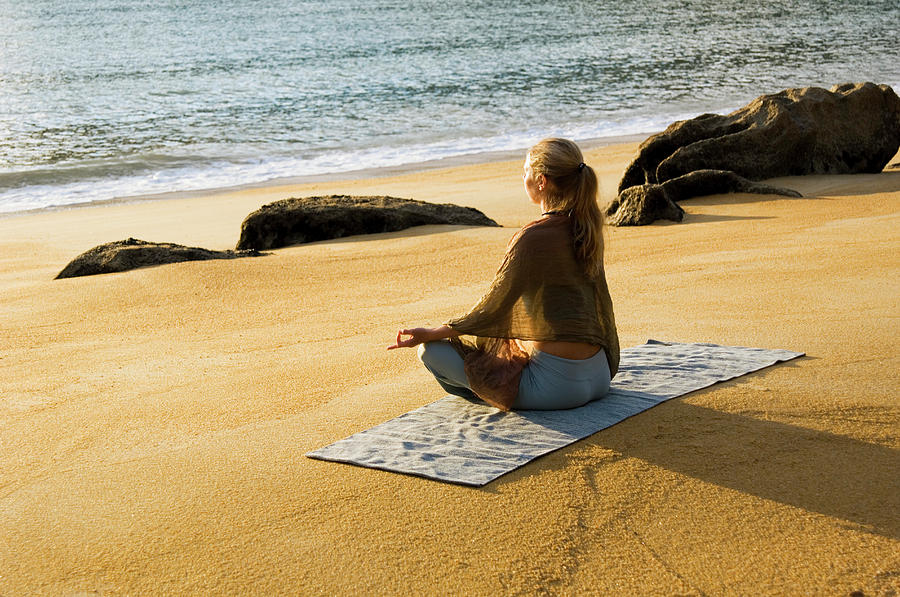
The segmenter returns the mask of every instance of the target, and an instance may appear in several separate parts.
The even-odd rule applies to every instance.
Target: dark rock
[[[154,243],[130,238],[125,240],[108,243],[95,247],[78,256],[72,261],[58,274],[57,279],[126,271],[141,267],[188,261],[216,259],[229,259],[263,255],[257,251],[216,251],[167,243]]]
[[[664,132],[649,138],[640,147],[638,156],[629,166],[618,190],[639,184],[659,183],[699,169],[729,170],[751,180],[807,174],[879,173],[900,148],[900,99],[889,86],[863,83],[838,85],[829,90],[818,88],[788,89],[776,94],[761,96],[746,106],[726,116],[707,114],[671,125]]]
[[[333,195],[321,197],[289,198],[266,205],[249,215],[242,224],[237,250],[252,249],[262,250],[355,235],[396,231],[415,226],[434,224],[444,224],[478,226],[499,226],[477,209],[447,204],[436,204],[385,196],[353,196]]]
[[[749,193],[779,195],[797,198],[803,196],[798,192],[792,189],[767,185],[749,180],[731,171],[703,169],[694,171],[666,181],[662,185],[671,200],[677,202],[694,197],[713,194],[734,193]]]
[[[618,196],[608,207],[606,212],[608,224],[618,226],[632,226],[647,225],[658,219],[666,219],[679,222],[683,219],[684,210],[668,198],[662,185],[654,184],[645,184],[630,187],[620,192]]]
[[[819,174],[880,173],[900,147],[900,99],[889,86],[861,83],[837,85],[828,90],[817,88],[789,89],[775,94],[762,96],[727,116],[708,114],[672,124],[664,132],[649,138],[640,146],[638,155],[626,170],[619,186],[619,194],[630,188],[650,184],[663,184],[694,172],[706,170],[729,171],[744,179],[759,180],[783,176]],[[674,201],[697,195],[724,192],[772,192],[742,188],[724,178],[707,178],[700,181],[690,180],[670,188],[669,198]],[[650,216],[616,218],[614,209],[609,221],[646,221]],[[613,204],[622,205],[628,203],[619,199]]]
[[[622,191],[607,209],[607,220],[609,224],[618,226],[647,225],[658,219],[665,219],[681,222],[684,212],[677,202],[699,196],[732,192],[770,194],[794,197],[801,197],[800,193],[791,189],[776,187],[754,182],[729,171],[715,170],[698,170],[667,181],[662,184],[645,184],[630,187]]]

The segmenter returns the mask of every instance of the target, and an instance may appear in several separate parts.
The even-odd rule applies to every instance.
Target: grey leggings
[[[521,376],[518,396],[513,405],[513,409],[536,410],[552,410],[578,407],[604,396],[609,390],[611,378],[605,351],[601,349],[598,353],[588,359],[578,360],[567,359],[535,350]],[[465,374],[462,357],[446,340],[421,344],[418,350],[419,358],[446,392],[469,398],[477,398],[470,388]]]

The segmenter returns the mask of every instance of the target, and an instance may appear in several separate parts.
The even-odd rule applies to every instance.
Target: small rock
[[[666,219],[679,222],[683,219],[684,211],[681,207],[669,199],[662,185],[654,184],[644,184],[630,187],[622,191],[618,196],[607,208],[606,212],[608,224],[616,226],[637,226],[650,224],[658,219]]]
[[[131,238],[121,241],[117,241],[97,246],[83,253],[70,262],[55,278],[58,279],[127,271],[135,268],[187,261],[218,259],[228,259],[263,255],[257,251],[217,251],[168,243],[155,243]]]
[[[770,194],[794,197],[801,197],[800,193],[791,189],[776,187],[750,181],[730,171],[712,170],[698,170],[660,184],[645,184],[630,187],[622,191],[616,199],[607,208],[607,223],[617,226],[647,225],[658,219],[665,219],[678,222],[682,221],[684,212],[677,202],[697,196],[734,192]]]

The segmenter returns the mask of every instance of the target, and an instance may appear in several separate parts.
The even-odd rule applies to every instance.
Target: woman
[[[529,150],[524,163],[524,186],[530,200],[541,207],[543,217],[525,226],[510,241],[507,252],[488,292],[469,313],[437,328],[402,329],[390,349],[419,346],[419,357],[447,392],[471,398],[476,396],[505,411],[511,408],[548,410],[577,407],[606,394],[619,362],[619,344],[603,265],[602,215],[597,204],[598,181],[592,168],[585,164],[578,145],[565,139],[544,139]],[[474,341],[467,341],[464,336],[475,336]]]

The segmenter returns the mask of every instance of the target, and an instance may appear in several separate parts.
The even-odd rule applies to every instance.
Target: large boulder
[[[331,195],[323,196],[284,199],[264,206],[247,216],[242,225],[237,250],[255,249],[262,250],[355,235],[397,231],[415,226],[434,224],[444,224],[478,226],[499,226],[477,209],[449,204],[435,204],[412,200],[385,196],[355,196]]]
[[[620,196],[626,189],[660,184],[700,170],[728,171],[751,181],[784,176],[881,172],[900,147],[900,99],[889,86],[870,83],[836,85],[829,90],[813,87],[787,90],[759,97],[746,106],[728,115],[705,114],[693,119],[674,123],[663,132],[649,138],[640,146],[638,155],[628,167],[619,185],[620,205],[625,205]],[[718,190],[715,184],[707,184],[704,188],[715,193],[732,191]],[[610,222],[616,221],[616,210],[610,209]]]
[[[121,241],[117,241],[97,246],[79,255],[64,268],[55,278],[58,279],[125,271],[141,267],[188,261],[218,259],[227,259],[262,255],[257,251],[217,251],[168,243],[154,243],[131,238]]]

